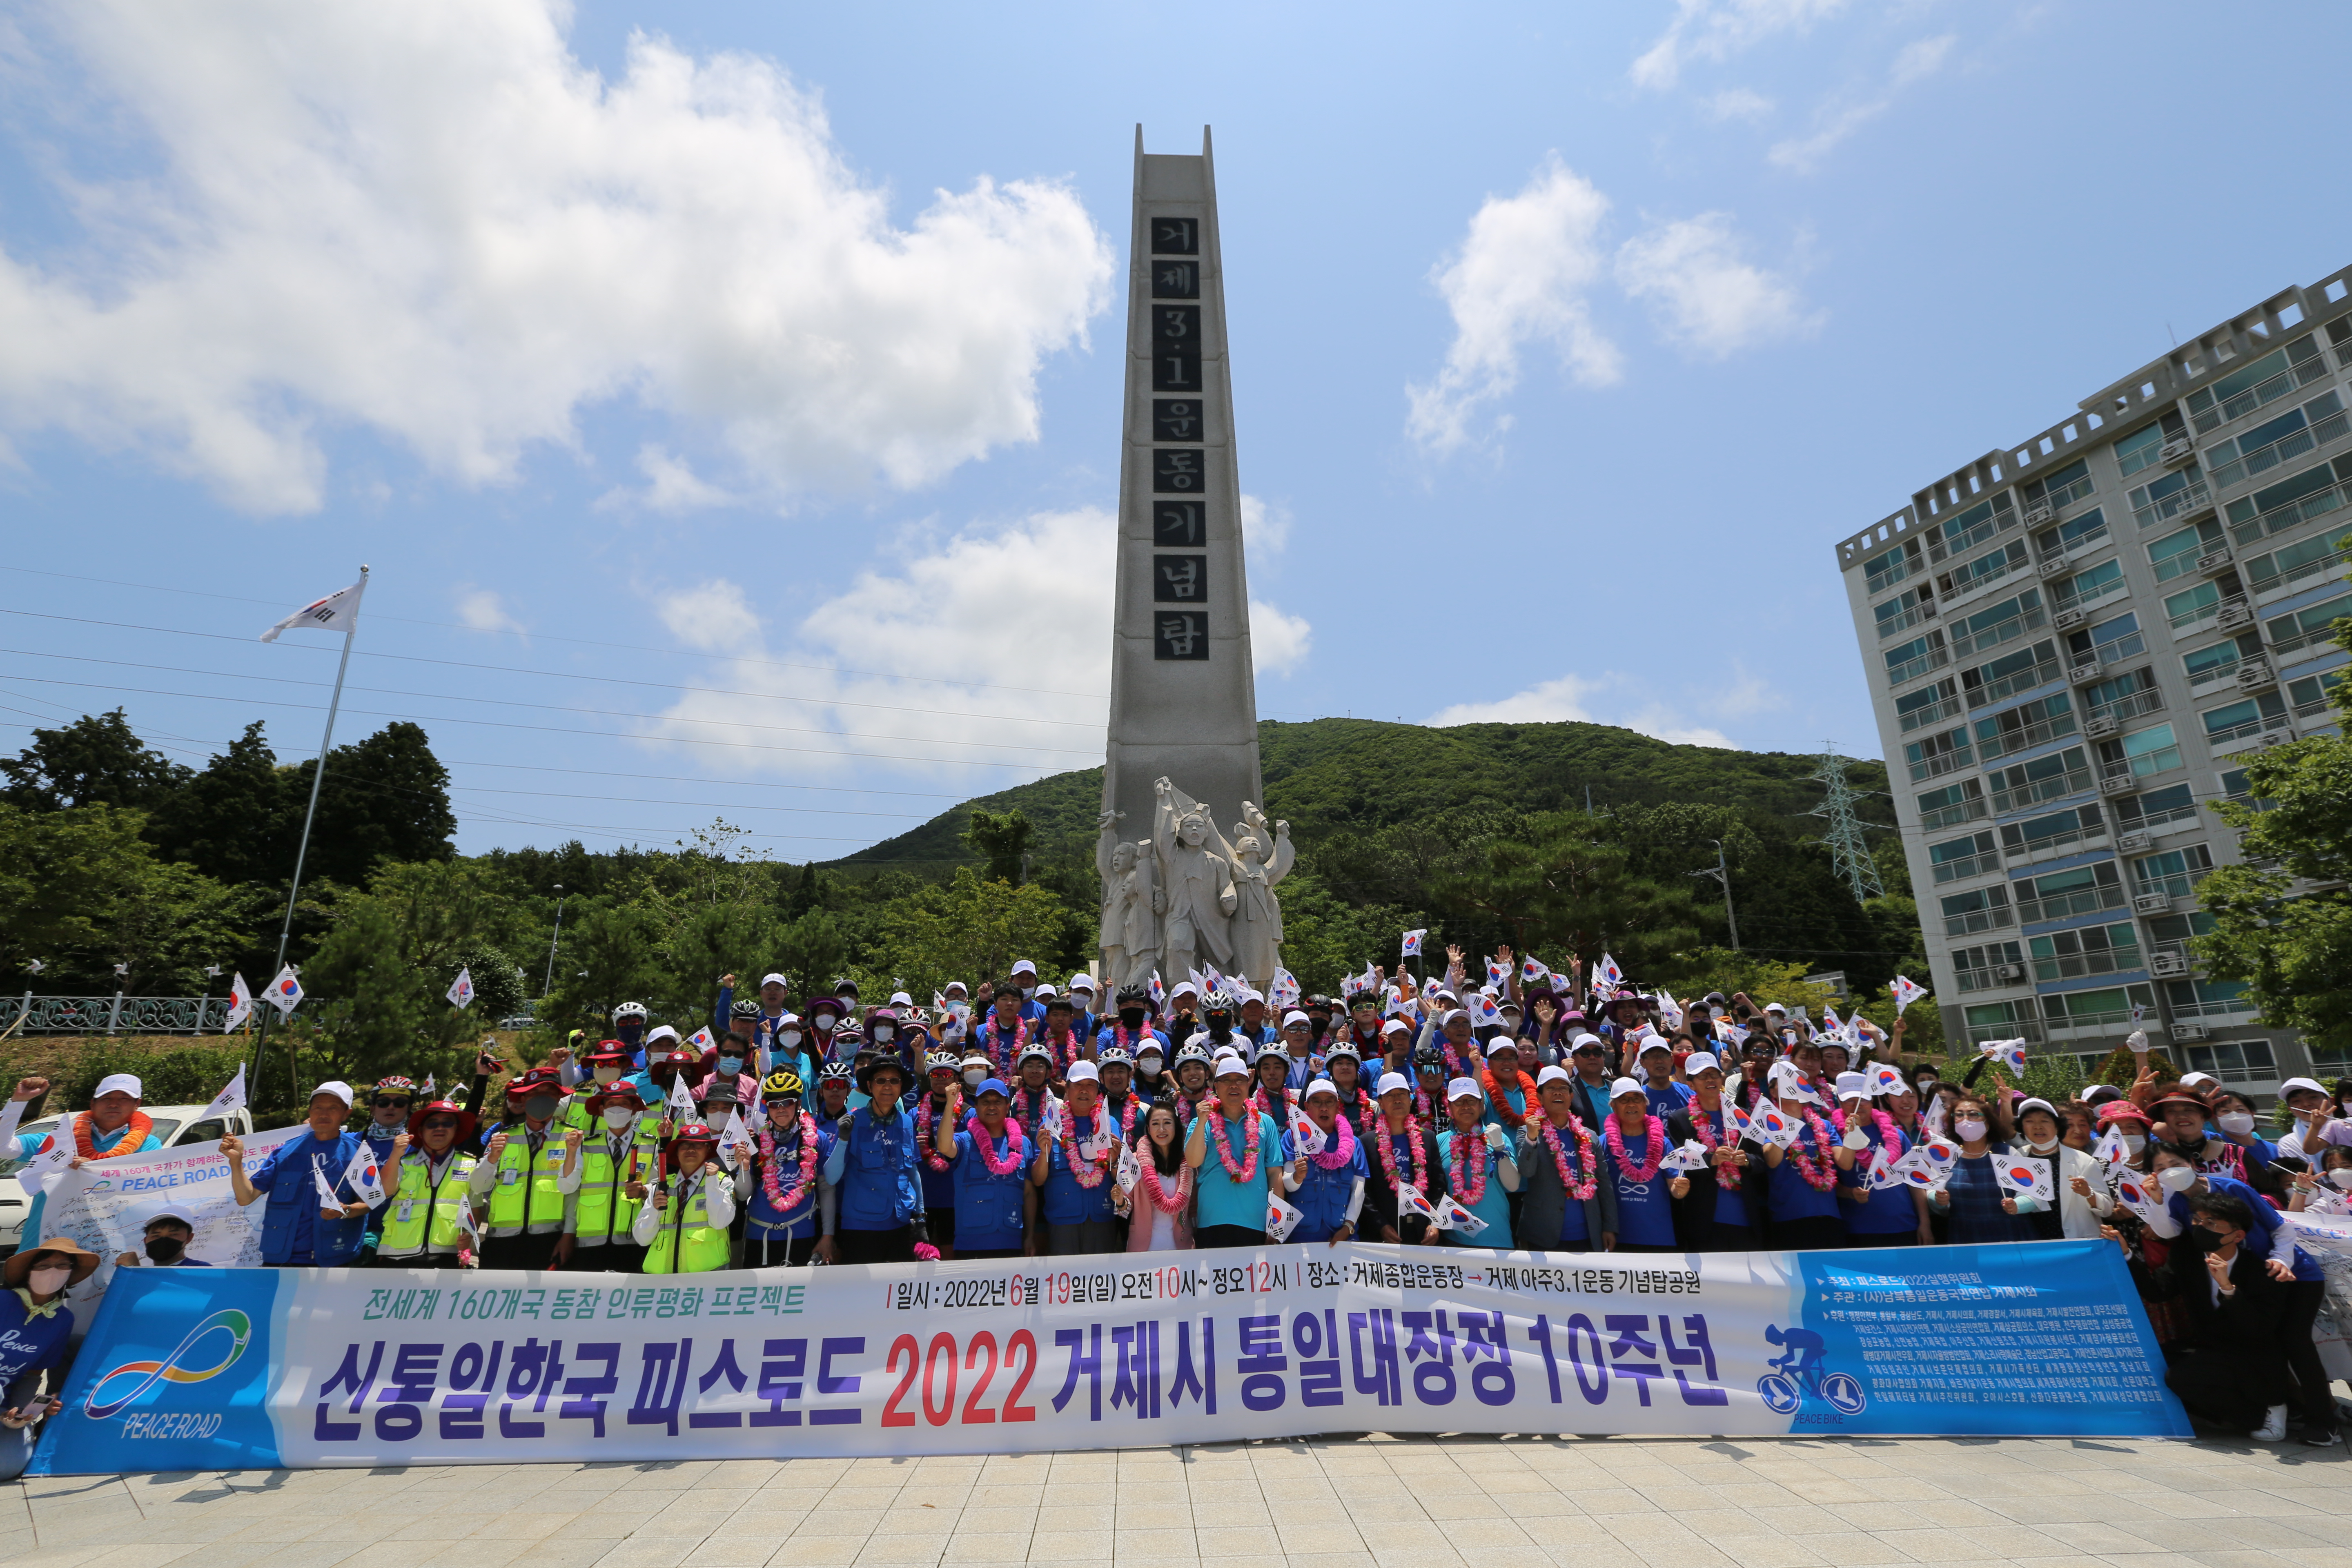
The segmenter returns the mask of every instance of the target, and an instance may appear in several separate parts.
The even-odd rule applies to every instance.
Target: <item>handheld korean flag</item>
[[[1867,1168],[1867,1184],[1872,1191],[1884,1190],[1905,1185],[1904,1179],[1897,1168],[1900,1161],[1889,1145],[1882,1143],[1876,1149]]]
[[[1980,1055],[2006,1068],[2013,1074],[2021,1074],[2025,1070],[2026,1061],[2025,1040],[2020,1039],[1980,1042],[1978,1048]]]
[[[1476,1023],[1483,1026],[1498,1026],[1501,1021],[1500,1007],[1495,996],[1482,990],[1477,995],[1473,1010],[1473,1016]]]
[[[234,975],[230,996],[231,1006],[224,1025],[223,1033],[235,1032],[252,1014],[254,999],[240,972]]]
[[[1423,942],[1427,933],[1426,927],[1405,931],[1402,940],[1402,957],[1420,956],[1423,952]]]
[[[1488,1223],[1455,1201],[1451,1194],[1445,1194],[1437,1201],[1435,1224],[1443,1230],[1455,1232],[1466,1237],[1475,1237],[1488,1227]]]
[[[235,1111],[245,1109],[247,1105],[245,1066],[241,1063],[229,1084],[215,1097],[194,1119],[198,1122],[226,1117]]]
[[[1149,992],[1155,1007],[1165,1003],[1165,990],[1159,973],[1156,969],[1151,972],[1149,983]]]
[[[1727,1095],[1722,1101],[1725,1116],[1736,1140],[1743,1140],[1751,1136],[1752,1120],[1748,1113]]]
[[[711,1048],[715,1044],[715,1039],[709,1026],[705,1026],[698,1030],[687,1042],[687,1047],[698,1053]]]
[[[1276,1007],[1287,1008],[1295,1005],[1302,994],[1299,982],[1286,969],[1276,966],[1269,997],[1270,1004]]]
[[[1709,1156],[1704,1145],[1695,1141],[1686,1141],[1677,1148],[1667,1152],[1661,1160],[1661,1168],[1671,1173],[1686,1173],[1705,1168],[1709,1163]]]
[[[1684,1019],[1683,1009],[1662,986],[1657,994],[1662,1017],[1669,1028],[1681,1028]]]
[[[386,1195],[380,1167],[372,1143],[362,1138],[357,1151],[342,1174],[342,1184],[350,1187],[357,1199],[373,1207],[384,1203]]]
[[[1785,1149],[1796,1142],[1801,1134],[1801,1122],[1797,1118],[1780,1110],[1778,1107],[1760,1101],[1749,1114],[1748,1132],[1750,1137]]]
[[[673,1079],[665,1105],[666,1117],[682,1125],[698,1120],[698,1111],[682,1071]]]
[[[261,634],[259,640],[265,643],[273,643],[283,631],[298,627],[332,631],[349,631],[354,626],[366,581],[364,575],[360,582],[312,603],[289,616]]]
[[[470,977],[469,966],[464,966],[446,992],[446,999],[455,1006],[460,1009],[468,1008],[475,996],[475,988]]]
[[[267,998],[280,1013],[282,1020],[289,1016],[299,1005],[304,994],[292,965],[285,966],[271,983]]]
[[[319,1194],[322,1208],[341,1209],[343,1205],[343,1200],[337,1196],[335,1187],[314,1164],[312,1170],[315,1188]]]
[[[745,1124],[740,1108],[730,1110],[729,1120],[721,1134],[718,1151],[723,1163],[732,1170],[744,1169],[756,1146]]]
[[[1548,977],[1551,972],[1542,963],[1530,956],[1523,960],[1520,975],[1523,984],[1532,984]]]
[[[1277,1195],[1269,1193],[1265,1231],[1269,1240],[1277,1243],[1284,1241],[1304,1217],[1304,1213]]]
[[[1324,1152],[1328,1144],[1328,1136],[1297,1107],[1292,1106],[1289,1127],[1296,1149],[1302,1157]]]
[[[1426,1194],[1410,1180],[1400,1183],[1396,1189],[1399,1213],[1419,1217],[1434,1225],[1438,1217],[1437,1210]]]
[[[1597,984],[1614,988],[1621,984],[1624,978],[1623,973],[1611,955],[1604,952],[1593,973]]]
[[[1992,1173],[2000,1189],[2014,1197],[2029,1197],[2046,1203],[2054,1197],[2054,1187],[2051,1165],[2045,1162],[2011,1159],[1996,1155],[1991,1162]]]
[[[428,1103],[436,1099],[436,1076],[428,1072],[428,1077],[421,1091],[421,1099]]]
[[[1122,1143],[1116,1178],[1119,1187],[1129,1191],[1139,1182],[1142,1172],[1141,1163],[1133,1146]]]
[[[2146,1004],[2133,1004],[2130,1009],[2132,1021],[2137,1025],[2144,1020],[2146,1010]]]
[[[74,1156],[74,1146],[69,1138],[52,1135],[47,1147],[27,1159],[16,1173],[18,1183],[29,1195],[37,1198],[43,1194],[45,1180],[54,1175],[60,1175],[69,1169]]]
[[[1891,1064],[1880,1063],[1874,1067],[1872,1075],[1874,1094],[1880,1097],[1900,1094],[1906,1086],[1902,1072]]]
[[[1510,968],[1490,956],[1486,961],[1486,984],[1499,991],[1507,990],[1510,975]]]
[[[1895,1004],[1896,1016],[1898,1019],[1910,1004],[1928,994],[1927,989],[1898,973],[1890,985],[1890,994]]]
[[[2111,1172],[2128,1167],[2131,1162],[2131,1153],[2125,1142],[2119,1126],[2110,1125],[2098,1140],[2092,1152]]]
[[[1349,1000],[1363,989],[1360,977],[1352,973],[1343,976],[1340,984],[1340,995],[1343,1000]]]
[[[461,1198],[456,1207],[455,1218],[457,1228],[474,1243],[476,1249],[480,1246],[480,1234],[471,1200]]]
[[[2159,1194],[2152,1183],[2145,1183],[2137,1173],[2127,1171],[2120,1175],[2116,1184],[2116,1196],[2141,1219],[2155,1227],[2160,1218],[2167,1228],[2159,1228],[2158,1235],[2167,1237],[2178,1234],[2178,1228]]]

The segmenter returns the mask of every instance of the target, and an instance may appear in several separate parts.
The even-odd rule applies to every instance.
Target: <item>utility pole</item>
[[[1727,863],[1722,840],[1708,840],[1715,844],[1718,852],[1717,867],[1692,871],[1689,876],[1716,879],[1723,887],[1727,925],[1731,948],[1738,952],[1740,946],[1737,927],[1731,890],[1728,879]]]
[[[1870,897],[1883,897],[1885,891],[1865,838],[1865,828],[1853,809],[1858,797],[1845,781],[1846,760],[1839,754],[1832,740],[1819,758],[1820,767],[1810,778],[1825,785],[1825,802],[1808,815],[1823,817],[1829,825],[1822,839],[1830,851],[1835,873],[1846,879],[1858,903]]]

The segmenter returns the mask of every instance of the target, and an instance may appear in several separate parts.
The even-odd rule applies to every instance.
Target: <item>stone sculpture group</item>
[[[1284,926],[1275,889],[1296,862],[1287,822],[1270,822],[1255,803],[1244,801],[1229,841],[1206,808],[1162,776],[1154,782],[1155,804],[1150,837],[1123,842],[1118,833],[1124,813],[1106,809],[1100,816],[1097,862],[1105,895],[1100,927],[1104,984],[1112,991],[1147,987],[1155,970],[1172,983],[1205,964],[1268,984],[1278,965]]]

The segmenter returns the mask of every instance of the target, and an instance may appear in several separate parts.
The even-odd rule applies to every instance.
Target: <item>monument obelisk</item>
[[[1262,799],[1213,164],[1206,127],[1199,156],[1147,153],[1137,128],[1111,700],[1102,809],[1123,814],[1114,831],[1124,840],[1150,842],[1157,781],[1165,775],[1228,827],[1241,820],[1244,802]]]

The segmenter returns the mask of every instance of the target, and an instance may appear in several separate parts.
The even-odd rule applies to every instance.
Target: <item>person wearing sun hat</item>
[[[68,1237],[56,1237],[21,1249],[0,1264],[0,1404],[12,1412],[33,1405],[41,1415],[55,1415],[59,1407],[55,1398],[41,1403],[38,1396],[44,1376],[60,1377],[72,1343],[76,1317],[67,1304],[67,1291],[89,1278],[102,1259]],[[0,1459],[0,1480],[16,1479],[30,1452],[29,1443],[21,1455],[11,1453]]]
[[[644,1251],[633,1237],[635,1220],[659,1169],[662,1118],[646,1114],[635,1082],[620,1079],[583,1094],[593,1130],[582,1141],[579,1185],[565,1197],[563,1233],[555,1251],[560,1268],[626,1273],[638,1272]]]
[[[474,1119],[453,1101],[436,1100],[417,1109],[394,1142],[394,1154],[384,1169],[390,1197],[371,1220],[377,1236],[371,1260],[376,1268],[461,1268],[463,1252],[470,1250],[468,1228],[460,1214],[471,1204],[470,1175],[478,1161],[463,1150]]]
[[[730,1229],[736,1209],[732,1180],[717,1161],[718,1133],[698,1121],[680,1126],[665,1152],[673,1173],[662,1177],[639,1210],[632,1229],[633,1240],[646,1249],[641,1271],[647,1275],[717,1271],[729,1268],[730,1250]]]

